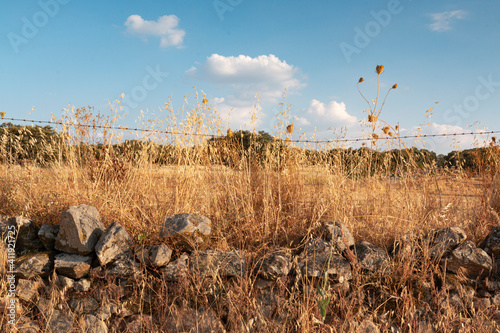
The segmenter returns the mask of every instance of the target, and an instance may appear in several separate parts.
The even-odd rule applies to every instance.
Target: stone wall
[[[154,330],[155,324],[154,318],[128,305],[130,297],[123,296],[119,303],[81,296],[97,287],[90,282],[116,278],[124,286],[129,281],[139,281],[150,273],[168,283],[183,281],[189,276],[208,276],[234,280],[252,274],[256,288],[264,290],[278,280],[288,277],[295,280],[305,279],[321,281],[327,277],[330,283],[349,293],[352,274],[372,274],[381,278],[391,274],[396,261],[418,256],[473,285],[474,304],[499,307],[500,303],[499,265],[493,258],[500,258],[500,227],[495,227],[478,248],[459,227],[452,227],[436,230],[424,235],[407,234],[387,250],[365,241],[356,242],[347,227],[341,222],[328,221],[323,223],[316,237],[312,237],[299,249],[276,248],[266,253],[253,254],[240,251],[220,251],[208,249],[207,242],[211,234],[211,220],[203,216],[187,214],[168,215],[161,228],[160,236],[165,242],[146,246],[133,242],[127,231],[117,221],[105,228],[96,208],[78,204],[61,213],[61,224],[36,226],[30,219],[20,217],[0,218],[0,233],[7,246],[15,235],[15,249],[6,247],[11,259],[15,250],[15,260],[8,261],[8,270],[15,270],[16,327],[22,331],[37,331],[39,327],[24,307],[34,303],[41,312],[50,313],[43,325],[49,331],[69,331],[77,327],[94,332],[106,332],[113,327],[113,317],[128,318],[123,324],[128,331]],[[219,319],[209,310],[203,311],[188,308],[183,310],[186,317],[172,322],[172,331],[187,326],[191,322],[203,323],[210,331],[223,331],[224,327]],[[69,311],[41,296],[41,291],[53,291],[54,284],[59,292],[75,291],[80,293],[68,301]],[[1,290],[0,310],[9,312],[11,297]],[[431,288],[424,283],[420,286],[425,294]],[[461,303],[462,299],[452,296],[454,302]],[[176,252],[169,246],[175,243]],[[251,268],[247,262],[252,257]]]

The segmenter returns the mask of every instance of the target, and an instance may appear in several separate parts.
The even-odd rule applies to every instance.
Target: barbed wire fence
[[[2,117],[1,120],[4,121],[8,120],[11,121],[37,124],[58,125],[72,126],[77,125],[86,128],[127,131],[136,132],[147,132],[160,134],[181,135],[189,135],[202,137],[219,138],[226,137],[223,135],[186,132],[179,132],[153,129],[137,128],[122,126],[110,126],[94,124],[83,124],[79,123],[65,122],[58,120],[54,121],[27,119]],[[418,139],[438,137],[447,137],[470,136],[500,134],[500,130],[494,130],[488,131],[482,130],[478,132],[469,131],[452,133],[422,134],[395,136],[389,136],[382,138],[385,140]],[[356,138],[320,139],[319,140],[309,139],[287,139],[286,142],[305,143],[312,143],[316,144],[325,143],[358,142],[372,141],[373,137],[358,137]],[[277,140],[285,141],[285,139],[279,139]]]

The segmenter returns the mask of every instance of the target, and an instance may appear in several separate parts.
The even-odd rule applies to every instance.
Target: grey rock
[[[53,271],[54,267],[54,252],[41,252],[39,253],[32,253],[25,255],[21,257],[16,260],[16,269],[17,275],[21,278],[27,279],[31,279],[37,276],[46,277]]]
[[[186,247],[188,249],[193,249],[204,243],[207,240],[211,233],[211,220],[204,216],[192,214],[182,213],[183,214],[168,215],[161,228],[160,236],[164,237],[175,236],[179,238]]]
[[[102,305],[101,305],[99,309],[96,314],[96,317],[101,320],[106,320],[110,318],[113,314],[117,314],[119,311],[119,307],[117,304],[113,303],[106,303]]]
[[[431,231],[427,236],[429,241],[430,251],[430,256],[434,258],[439,258],[449,253],[450,252],[461,243],[465,241],[467,237],[464,230],[458,227],[451,227]]]
[[[308,244],[300,255],[298,261],[301,272],[307,277],[322,277],[325,273],[329,275],[329,277],[340,283],[350,280],[352,277],[352,271],[350,263],[345,258],[340,255],[335,253],[335,250],[331,247],[329,242],[327,242],[320,238],[315,238]]]
[[[17,235],[16,244],[16,253],[19,255],[23,255],[32,252],[37,251],[45,249],[42,244],[38,238],[38,227],[35,226],[32,220],[22,217],[13,217],[8,219],[8,225],[15,227]]]
[[[64,289],[70,289],[74,287],[74,285],[75,281],[71,278],[61,275],[57,275],[57,282],[58,286]]]
[[[72,319],[61,310],[55,309],[49,319],[47,325],[47,332],[57,333],[68,332],[73,332],[74,326],[73,328],[73,323]]]
[[[191,255],[189,265],[190,271],[194,273],[196,276],[201,275],[232,277],[244,276],[246,272],[246,260],[243,252],[239,251],[234,251],[226,252],[210,250],[206,250],[204,251],[200,251]]]
[[[77,291],[84,292],[86,292],[90,290],[90,288],[91,284],[89,279],[81,279],[79,280],[74,282],[73,288]]]
[[[108,328],[104,322],[95,316],[91,314],[84,314],[84,315],[80,317],[79,322],[80,320],[80,326],[81,328],[84,333],[106,333],[108,332]]]
[[[56,249],[63,252],[77,254],[86,255],[92,252],[104,229],[104,227],[97,209],[94,207],[82,204],[77,206],[72,206],[61,214],[60,230],[57,236],[55,244]]]
[[[488,255],[493,256],[496,258],[500,258],[500,227],[494,227],[490,232],[483,242],[480,246]]]
[[[170,249],[167,245],[163,244],[153,245],[141,248],[136,255],[137,259],[143,264],[148,266],[161,267],[167,265],[171,258],[172,253],[172,249]]]
[[[323,234],[323,238],[328,241],[334,250],[338,251],[338,255],[355,244],[353,236],[349,230],[342,222],[334,221],[329,221],[322,224]]]
[[[71,298],[68,303],[69,307],[75,312],[79,314],[86,313],[93,313],[99,308],[99,304],[98,303],[94,298],[90,297],[86,297],[84,298]]]
[[[115,222],[108,226],[108,227],[103,233],[96,244],[95,249],[97,256],[101,265],[105,265],[109,263],[114,261],[121,256],[130,251],[132,243],[132,240],[127,232],[119,223]]]
[[[38,293],[38,288],[40,287],[40,283],[37,281],[23,279],[19,279],[16,288],[16,295],[21,299],[25,301],[31,301]]]
[[[359,263],[362,269],[372,272],[378,272],[382,274],[388,274],[391,272],[390,265],[390,259],[386,251],[366,241],[359,242],[355,246],[355,252]]]
[[[172,262],[171,262],[161,269],[162,275],[165,281],[173,282],[178,281],[186,277],[188,269],[188,262],[189,258],[187,254],[183,253],[179,258]]]
[[[135,276],[141,273],[141,269],[140,265],[130,253],[124,253],[113,261],[104,271],[106,275],[114,277],[124,277]]]
[[[51,251],[55,249],[55,243],[58,233],[59,233],[60,225],[42,225],[39,230],[38,233],[38,237],[45,248],[47,250]]]
[[[472,241],[466,241],[458,246],[447,256],[441,259],[441,265],[446,265],[446,269],[456,274],[461,269],[468,277],[475,277],[483,275],[488,275],[493,266],[492,260],[485,251],[480,248],[477,248]]]
[[[283,248],[279,248],[274,251],[265,255],[258,263],[259,275],[266,279],[276,279],[288,275],[291,269],[292,265],[292,260],[291,251]]]
[[[55,256],[55,268],[57,273],[61,275],[66,276],[73,279],[79,279],[85,276],[89,273],[92,261],[92,257],[75,254],[61,253]]]

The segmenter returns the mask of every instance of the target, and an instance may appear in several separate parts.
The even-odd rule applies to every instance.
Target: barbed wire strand
[[[221,135],[196,133],[180,132],[164,131],[152,129],[135,128],[125,127],[107,126],[103,125],[67,123],[60,121],[50,121],[27,119],[9,118],[5,117],[0,119],[13,121],[30,123],[51,124],[70,126],[74,125],[91,128],[127,131],[144,132],[149,132],[162,134],[181,135],[188,135],[208,137],[217,138],[221,138],[225,136]],[[491,130],[493,131],[469,132],[445,133],[396,136],[392,137],[391,136],[380,138],[389,140],[410,139],[414,138],[418,139],[436,137],[450,137],[474,135],[499,134],[500,130]],[[370,141],[374,139],[364,137],[362,138],[347,138],[324,140],[293,140],[279,139],[282,141],[301,143],[325,143],[348,142],[355,142]]]

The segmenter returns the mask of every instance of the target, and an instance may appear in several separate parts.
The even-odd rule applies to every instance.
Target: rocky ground
[[[120,223],[114,222],[105,227],[96,208],[78,204],[61,213],[61,224],[36,226],[36,222],[20,217],[3,217],[0,221],[0,233],[4,241],[3,288],[0,292],[1,331],[46,332],[138,332],[153,331],[176,332],[217,332],[303,331],[295,306],[313,299],[315,330],[373,332],[381,331],[402,332],[412,331],[425,332],[444,331],[439,321],[450,310],[464,320],[454,321],[457,326],[448,329],[461,331],[470,321],[492,332],[500,328],[500,282],[496,258],[500,258],[500,227],[495,227],[479,246],[469,240],[462,228],[452,227],[435,230],[426,234],[409,233],[388,248],[382,248],[365,241],[356,242],[347,227],[342,222],[326,221],[319,230],[305,237],[299,248],[271,248],[267,251],[256,253],[235,250],[223,251],[206,248],[213,228],[208,217],[190,214],[171,215],[165,218],[157,244],[145,244],[141,238],[134,242]],[[362,320],[350,310],[342,309],[342,303],[359,311],[369,308]],[[405,315],[411,322],[401,322],[398,305],[413,312]],[[206,302],[197,303],[201,294]],[[481,325],[473,321],[483,317]]]

